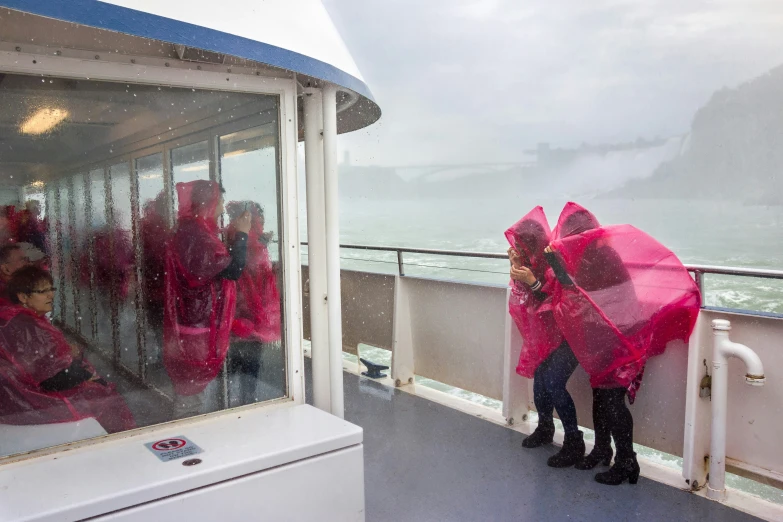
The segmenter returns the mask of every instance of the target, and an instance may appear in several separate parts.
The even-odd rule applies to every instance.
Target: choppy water
[[[645,231],[673,250],[684,263],[778,269],[783,268],[783,207],[744,206],[736,203],[675,200],[613,200],[596,199],[579,202],[595,213],[603,224],[629,223]],[[508,247],[502,232],[536,205],[543,205],[553,228],[566,198],[543,200],[531,197],[521,196],[494,200],[456,200],[374,201],[363,199],[341,200],[341,242],[361,244],[503,253]],[[706,275],[704,300],[707,305],[783,313],[783,281]],[[426,255],[404,254],[406,274],[458,280],[504,284],[508,281],[508,261]],[[344,249],[342,255],[345,268],[394,273],[398,269],[395,254]]]

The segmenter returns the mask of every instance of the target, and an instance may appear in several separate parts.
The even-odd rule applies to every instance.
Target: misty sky
[[[783,63],[783,1],[773,0],[323,0],[384,113],[382,119],[370,128],[340,137],[340,149],[350,148],[353,164],[401,165],[521,160],[523,151],[541,141],[557,146],[576,146],[583,142],[611,143],[687,133],[693,115],[719,87],[733,87]]]

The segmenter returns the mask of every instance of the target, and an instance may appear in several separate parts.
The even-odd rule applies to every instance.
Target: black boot
[[[550,457],[547,462],[548,466],[558,468],[564,468],[572,466],[584,458],[585,450],[585,446],[583,438],[583,434],[580,430],[574,433],[565,435],[564,443],[560,451],[556,454]]]
[[[552,443],[555,430],[553,419],[543,420],[539,419],[539,424],[533,433],[522,441],[522,446],[525,448],[535,448]]]
[[[616,458],[614,466],[609,471],[596,474],[595,479],[598,483],[609,485],[621,485],[626,479],[631,484],[636,484],[638,480],[640,472],[640,468],[637,461],[635,452],[631,458]]]
[[[611,446],[601,447],[595,446],[591,453],[575,464],[575,468],[579,470],[591,470],[600,464],[604,466],[610,466],[613,453]]]

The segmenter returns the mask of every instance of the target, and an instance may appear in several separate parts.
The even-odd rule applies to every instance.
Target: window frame
[[[39,49],[37,53],[8,52],[0,54],[0,73],[30,75],[71,79],[88,78],[92,81],[135,84],[273,96],[277,98],[278,148],[280,266],[282,271],[283,293],[282,303],[284,318],[282,345],[285,350],[287,394],[282,398],[232,409],[221,410],[207,415],[167,422],[133,430],[36,450],[28,453],[0,457],[0,465],[26,458],[41,456],[118,438],[145,434],[165,426],[184,425],[210,418],[230,415],[237,410],[304,404],[304,375],[300,246],[297,162],[298,120],[297,106],[298,88],[296,74],[282,71],[273,78],[250,69],[237,68],[233,73],[220,66],[198,66],[194,63],[157,59],[127,55],[108,55],[106,59],[85,60],[46,53]],[[216,153],[219,136],[237,131],[238,120],[169,140],[169,148],[163,143],[150,143],[146,146],[121,148],[110,157],[94,158],[78,165],[70,166],[49,183],[55,184],[56,200],[60,200],[59,185],[65,179],[122,162],[128,162],[131,174],[133,222],[136,227],[138,210],[138,191],[136,159],[160,152],[164,155],[164,181],[170,198],[172,192],[170,149],[208,139],[210,151],[210,178],[216,180],[218,164]],[[49,212],[51,203],[46,201],[47,215],[52,216]],[[41,189],[46,196],[49,186]],[[55,201],[55,209],[63,202]]]

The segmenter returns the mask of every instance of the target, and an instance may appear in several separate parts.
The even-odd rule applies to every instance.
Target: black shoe
[[[614,465],[609,471],[596,474],[595,479],[598,483],[609,485],[621,485],[626,479],[631,484],[636,484],[638,480],[640,472],[640,468],[636,459],[635,453],[631,458],[621,459],[617,458]]]
[[[613,454],[611,446],[604,448],[600,448],[596,446],[589,455],[587,455],[579,462],[575,464],[575,468],[579,470],[591,470],[600,464],[604,466],[610,466]]]
[[[565,435],[564,443],[560,451],[556,454],[550,457],[547,462],[548,466],[556,468],[563,468],[570,467],[579,462],[584,458],[585,450],[585,446],[583,438],[583,434],[580,430],[575,433]]]
[[[555,430],[553,422],[551,425],[545,424],[539,424],[533,433],[522,441],[522,446],[525,448],[535,448],[552,443]]]

